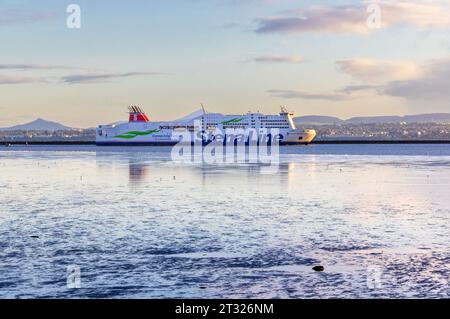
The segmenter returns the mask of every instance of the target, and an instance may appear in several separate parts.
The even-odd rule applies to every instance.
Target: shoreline
[[[450,144],[450,140],[319,140],[308,143],[312,145],[328,144],[341,145],[349,144]],[[1,141],[0,146],[27,145],[92,145],[96,145],[95,141]],[[166,145],[151,145],[154,146],[168,146]],[[285,145],[288,146],[296,146],[294,145]],[[134,145],[136,147],[141,145]],[[304,144],[298,144],[301,145],[306,145]],[[129,146],[133,146],[133,145],[126,145]]]

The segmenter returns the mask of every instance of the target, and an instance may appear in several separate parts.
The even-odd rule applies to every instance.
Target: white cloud
[[[443,100],[450,103],[450,59],[446,59],[433,61],[423,65],[424,71],[423,75],[418,78],[414,79],[399,81],[392,81],[384,85],[380,92],[382,94],[398,97],[400,97],[411,100]]]
[[[47,83],[46,79],[42,78],[30,77],[10,76],[0,75],[0,85],[22,84],[41,83]]]
[[[31,64],[30,64],[0,64],[0,70],[55,70],[74,69],[78,69],[80,68],[66,66],[54,65]]]
[[[48,20],[57,17],[57,14],[54,12],[50,12],[22,10],[0,10],[0,26],[3,26],[16,24],[31,23],[39,21]]]
[[[418,78],[425,72],[422,66],[412,61],[384,61],[366,58],[356,58],[358,59],[342,60],[336,62],[340,70],[352,76],[353,78],[367,82],[385,82],[391,80],[408,80]]]
[[[122,73],[88,74],[79,74],[64,76],[62,79],[63,82],[67,84],[93,83],[101,82],[112,79],[140,76],[161,75],[164,73],[154,72],[129,72],[127,73]]]
[[[71,74],[60,77],[52,77],[46,76],[38,77],[34,77],[10,75],[0,75],[0,85],[13,84],[47,83],[81,84],[82,83],[97,83],[115,79],[140,76],[146,76],[163,75],[166,73],[154,72],[129,72],[125,73],[89,73]],[[5,64],[0,66],[0,70],[11,70],[18,69],[27,71],[38,70],[71,69],[79,69],[77,68],[58,66],[37,65],[31,64]]]
[[[335,6],[312,6],[288,12],[284,15],[264,17],[257,20],[257,27],[254,32],[261,33],[293,33],[314,32],[337,33],[368,34],[371,30],[367,26],[367,20],[370,14],[366,11],[369,2],[356,4]],[[413,1],[380,1],[381,15],[381,28],[388,28],[396,26],[409,26],[421,29],[432,29],[439,28],[448,29],[450,26],[450,4],[448,1],[430,0],[417,0]]]
[[[346,94],[338,93],[310,93],[299,90],[269,90],[268,93],[275,97],[279,97],[287,99],[295,99],[316,100],[339,101],[344,100],[350,98]]]
[[[422,102],[444,104],[450,106],[450,58],[436,60],[421,64],[413,64],[402,62],[391,62],[373,60],[369,59],[365,60],[358,59],[354,60],[347,60],[347,64],[340,61],[339,65],[344,65],[344,71],[363,81],[363,84],[349,85],[339,89],[330,92],[314,93],[295,90],[270,90],[269,93],[274,96],[289,99],[324,100],[333,101],[340,101],[366,97],[381,96],[386,96],[402,98],[411,102]]]
[[[301,56],[286,56],[271,55],[267,56],[261,56],[253,58],[252,61],[262,63],[299,63],[304,61],[304,58]]]
[[[412,62],[400,61],[382,61],[371,59],[356,59],[336,62],[342,71],[351,75],[355,78],[369,84],[368,85],[350,86],[340,90],[342,93],[352,93],[370,90],[374,91],[379,95],[384,95],[403,98],[410,100],[445,100],[450,102],[450,58],[426,62],[421,64]]]

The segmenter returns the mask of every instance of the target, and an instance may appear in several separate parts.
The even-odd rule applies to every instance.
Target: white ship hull
[[[307,144],[313,141],[316,135],[315,130],[300,130],[296,128],[292,118],[293,114],[284,110],[278,115],[265,115],[258,113],[249,113],[245,115],[236,115],[206,114],[190,120],[181,122],[151,122],[139,108],[134,109],[130,109],[130,122],[116,125],[100,125],[96,131],[96,145],[125,145],[130,146],[153,145],[174,145],[182,141],[200,141],[207,144],[213,140],[217,132],[221,132],[221,138],[227,143],[238,140],[231,136],[227,136],[227,132],[242,130],[251,130],[258,135],[262,132],[266,132],[272,140],[276,139],[279,144]],[[270,136],[271,132],[276,132],[276,136]],[[190,136],[189,140],[181,137],[181,136]]]

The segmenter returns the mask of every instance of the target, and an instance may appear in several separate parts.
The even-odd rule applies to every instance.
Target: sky
[[[127,105],[140,105],[154,121],[176,119],[194,111],[203,103],[208,111],[240,115],[250,110],[273,114],[283,105],[298,115],[325,115],[342,117],[450,112],[450,0],[387,1],[381,0],[358,1],[298,0],[72,0],[0,0],[0,127],[24,123],[40,117],[75,127],[90,127],[126,119]],[[80,7],[80,28],[68,28],[67,19],[73,15],[66,9],[71,3]]]

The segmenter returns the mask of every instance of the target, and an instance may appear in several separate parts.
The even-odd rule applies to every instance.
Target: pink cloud
[[[332,6],[313,6],[288,12],[285,15],[264,17],[257,20],[257,24],[256,33],[303,33],[307,32],[326,33],[335,33],[368,34],[371,30],[367,25],[367,20],[370,14],[367,10],[369,2],[350,5]],[[380,1],[379,3],[381,10],[381,29],[397,26],[411,26],[421,29],[450,28],[450,6],[449,2],[429,0],[419,0],[415,1]]]

